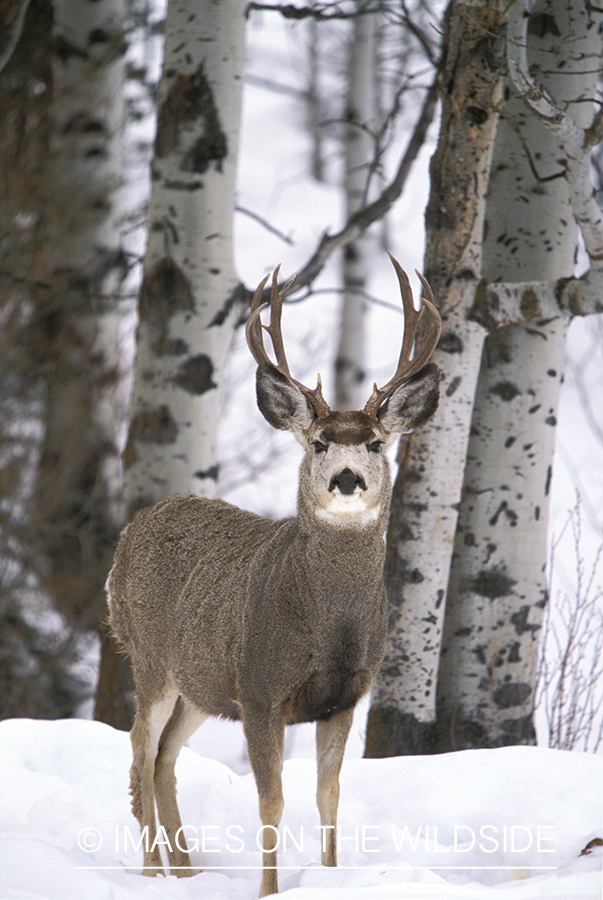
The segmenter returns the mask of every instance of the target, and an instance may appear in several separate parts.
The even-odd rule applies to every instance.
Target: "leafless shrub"
[[[536,706],[543,714],[548,734],[548,746],[559,749],[596,753],[603,744],[603,589],[600,583],[600,564],[603,558],[603,544],[598,548],[593,561],[586,562],[583,553],[583,535],[581,515],[581,502],[579,497],[558,537],[552,542],[549,581],[554,584],[555,568],[560,564],[559,555],[561,544],[567,545],[571,537],[575,563],[575,587],[572,593],[558,588],[548,603],[544,614],[537,675]]]

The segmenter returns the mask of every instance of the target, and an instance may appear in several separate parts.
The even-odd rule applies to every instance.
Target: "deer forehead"
[[[383,439],[384,435],[383,429],[377,419],[361,411],[333,412],[326,416],[320,417],[316,420],[309,436],[311,440],[319,440],[329,444],[337,444],[345,446],[352,446],[365,445],[371,441]]]

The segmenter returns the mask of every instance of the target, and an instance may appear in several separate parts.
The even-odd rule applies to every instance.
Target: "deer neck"
[[[305,535],[315,535],[319,541],[340,543],[382,541],[386,532],[389,515],[390,500],[389,491],[384,491],[378,506],[370,509],[349,513],[343,508],[340,515],[327,515],[309,500],[301,489],[298,495],[298,512],[297,521],[299,532]]]
[[[359,522],[346,526],[329,523],[317,515],[316,511],[300,503],[297,524],[297,547],[302,550],[308,572],[313,571],[321,572],[320,579],[332,582],[332,588],[345,585],[344,593],[354,593],[354,582],[360,581],[369,591],[369,584],[381,583],[385,552],[385,535],[389,503],[385,505],[377,517],[363,524]]]
[[[319,521],[310,522],[302,516],[297,521],[297,534],[292,550],[307,588],[304,592],[308,602],[316,604],[315,608],[321,622],[338,620],[341,616],[364,619],[368,610],[374,610],[383,590],[383,571],[385,556],[384,528],[377,522],[365,527],[345,528],[329,525]]]

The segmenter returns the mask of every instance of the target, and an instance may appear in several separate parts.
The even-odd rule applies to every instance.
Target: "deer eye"
[[[314,449],[316,454],[318,454],[326,452],[328,448],[328,445],[321,441],[317,440],[311,443]]]
[[[384,442],[380,440],[375,440],[368,443],[367,446],[368,451],[374,453],[380,453]]]

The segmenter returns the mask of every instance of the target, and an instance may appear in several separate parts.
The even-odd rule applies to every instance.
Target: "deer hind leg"
[[[252,717],[244,713],[243,720],[249,758],[255,777],[259,799],[259,810],[263,828],[263,871],[259,898],[278,893],[277,859],[278,829],[284,805],[282,786],[282,769],[284,749],[284,722],[280,719],[273,719],[264,715]]]
[[[317,781],[317,805],[319,810],[322,829],[322,864],[328,866],[337,866],[337,814],[340,790],[339,785],[339,777],[346,743],[353,719],[354,708],[336,714],[329,719],[317,721],[316,731],[317,763],[318,776]]]
[[[157,839],[155,812],[154,778],[155,766],[161,735],[173,711],[178,695],[176,690],[167,690],[161,698],[147,703],[139,692],[137,714],[130,734],[133,751],[133,762],[130,772],[133,813],[139,822],[143,836],[144,856],[143,875],[153,876],[159,873],[163,874],[163,867]]]
[[[182,830],[182,825],[176,798],[176,780],[174,770],[177,757],[184,743],[209,716],[185,698],[179,696],[172,714],[161,736],[154,774],[154,785],[159,819],[165,831],[170,869],[180,877],[193,875],[187,843]]]

